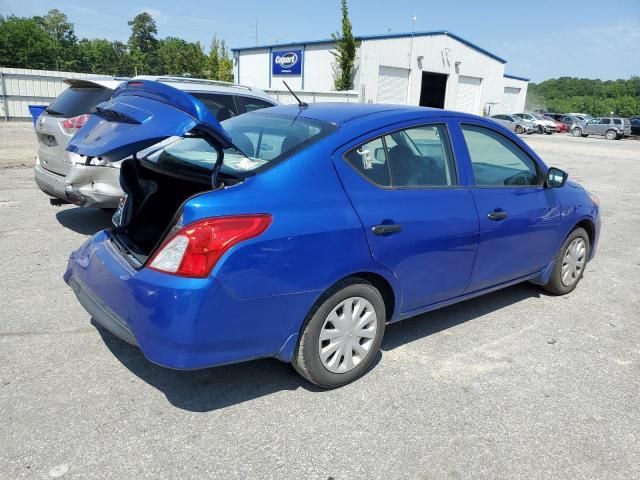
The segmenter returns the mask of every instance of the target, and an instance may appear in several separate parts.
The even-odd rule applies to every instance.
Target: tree
[[[158,56],[158,39],[156,38],[157,28],[155,21],[149,13],[144,12],[137,15],[128,24],[131,28],[131,33],[128,43],[134,66],[135,74],[156,74],[160,73],[160,62]]]
[[[56,70],[71,70],[76,67],[77,51],[77,38],[75,34],[73,24],[69,22],[68,17],[63,13],[56,9],[51,9],[45,17],[36,17],[41,24],[44,31],[48,33],[53,43],[55,67]]]
[[[29,18],[12,16],[5,17],[0,16],[0,59],[2,59],[2,66],[33,69],[52,69],[56,67],[54,59],[56,52],[52,39],[42,27],[42,19],[35,17]]]
[[[335,59],[333,66],[334,74],[334,83],[335,89],[339,91],[352,89],[352,76],[354,65],[357,45],[352,33],[352,26],[348,14],[348,9],[346,0],[341,0],[342,22],[342,33],[334,33],[330,36],[336,41],[336,49],[331,52]]]
[[[218,79],[218,75],[220,63],[220,43],[215,34],[211,40],[210,48],[209,59],[208,63],[209,71],[207,76],[212,79]]]
[[[85,72],[99,74],[110,74],[116,76],[130,76],[133,72],[133,66],[125,43],[118,41],[110,41],[106,39],[82,39],[78,45],[78,65],[79,69]]]
[[[224,40],[223,39],[220,43],[219,65],[217,79],[223,81],[230,82],[234,82],[233,65],[233,60],[230,58],[229,53]]]
[[[191,43],[179,38],[173,37],[169,37],[160,41],[159,46],[158,53],[162,68],[162,73],[172,75],[182,75],[196,77],[202,77],[206,68],[207,59],[199,42]]]

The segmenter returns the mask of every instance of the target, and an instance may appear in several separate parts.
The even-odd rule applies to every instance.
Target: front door
[[[478,251],[467,293],[469,293],[504,283],[536,273],[550,263],[560,241],[557,230],[561,212],[556,190],[543,188],[544,173],[540,165],[521,147],[501,133],[487,126],[464,123],[460,125],[467,148],[465,152],[461,151],[459,157],[468,157],[472,169],[473,183],[471,189],[477,208],[480,230]]]
[[[373,259],[395,275],[401,288],[400,311],[406,312],[460,295],[467,287],[475,256],[478,231],[478,221],[472,195],[468,188],[458,186],[458,176],[452,152],[446,122],[441,122],[403,128],[375,134],[351,144],[336,152],[334,161],[346,191],[363,225]]]

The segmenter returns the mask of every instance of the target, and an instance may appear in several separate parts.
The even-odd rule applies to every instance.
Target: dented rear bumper
[[[49,195],[83,207],[114,208],[118,206],[119,200],[123,195],[119,182],[120,169],[118,164],[112,164],[104,166],[72,164],[66,176],[57,174],[44,168],[38,160],[34,169],[35,182],[43,192]]]

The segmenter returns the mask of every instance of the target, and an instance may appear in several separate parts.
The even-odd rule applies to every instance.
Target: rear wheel
[[[385,330],[386,313],[383,299],[379,291],[363,279],[355,278],[341,282],[325,294],[305,322],[292,363],[295,369],[309,381],[323,388],[334,388],[350,383],[365,373],[377,354]]]
[[[605,137],[609,140],[613,140],[617,139],[618,135],[614,130],[609,130],[605,133]]]
[[[571,132],[574,137],[581,137],[582,135],[582,129],[578,127],[574,127],[571,131]]]
[[[549,292],[556,295],[564,295],[574,290],[584,274],[590,247],[589,238],[586,232],[583,228],[575,228],[565,240],[556,257],[551,275],[548,283],[542,287]]]

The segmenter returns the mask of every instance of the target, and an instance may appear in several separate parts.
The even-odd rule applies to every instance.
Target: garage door
[[[480,115],[480,102],[481,86],[482,78],[459,76],[456,100],[456,110],[477,115]]]
[[[406,104],[407,100],[409,73],[408,69],[380,66],[379,71],[377,89],[377,103]]]
[[[503,99],[501,107],[501,113],[516,113],[518,106],[518,101],[521,89],[512,87],[505,87],[504,92]]]

